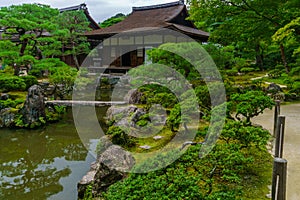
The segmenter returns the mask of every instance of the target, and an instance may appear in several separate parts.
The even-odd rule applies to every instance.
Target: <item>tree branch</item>
[[[249,9],[253,11],[259,16],[266,19],[267,20],[275,24],[276,26],[281,25],[280,23],[267,16],[262,14],[255,9],[251,6],[248,4],[246,0],[242,0],[242,1]]]

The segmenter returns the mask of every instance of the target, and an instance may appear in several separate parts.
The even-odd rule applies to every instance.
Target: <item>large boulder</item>
[[[41,87],[37,85],[34,85],[29,88],[25,103],[24,102],[24,106],[21,111],[21,112],[23,116],[23,120],[24,124],[28,124],[29,125],[34,124],[38,122],[40,122],[40,117],[44,118],[46,117],[45,110],[44,98],[43,91]]]
[[[268,93],[277,93],[282,92],[282,90],[280,86],[274,83],[272,83],[266,88],[268,89],[266,89]]]
[[[142,101],[143,93],[141,92],[137,89],[133,89],[131,90],[125,95],[124,100],[126,102],[130,104],[140,104],[144,103]]]
[[[82,179],[78,184],[77,189],[78,187],[78,197],[82,199],[87,188],[87,186],[92,185],[92,192],[93,196],[101,196],[101,193],[107,190],[108,187],[118,181],[124,178],[127,173],[131,170],[135,163],[135,161],[131,154],[120,147],[121,146],[111,145],[102,153],[98,157],[96,162],[92,164],[90,170]]]
[[[142,108],[138,108],[137,106],[131,105],[127,105],[129,106],[112,106],[107,110],[107,114],[106,117],[108,121],[114,121],[114,125],[117,126],[131,127],[135,127],[135,124],[139,119],[142,115],[146,114],[146,111]]]

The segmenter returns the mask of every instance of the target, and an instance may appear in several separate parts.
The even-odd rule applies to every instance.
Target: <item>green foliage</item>
[[[171,93],[167,93],[166,92],[162,93],[155,93],[154,96],[148,96],[147,100],[147,104],[151,105],[156,104],[162,105],[163,107],[168,108],[172,108],[177,103],[177,99],[175,95],[170,92]]]
[[[26,86],[25,90],[26,88],[26,90],[28,89],[32,86],[36,84],[38,84],[37,78],[34,76],[27,75],[29,76],[25,76],[19,77],[25,82]]]
[[[226,69],[226,74],[230,76],[234,76],[238,74],[238,69],[234,68],[233,69],[227,70]]]
[[[117,145],[122,145],[124,147],[128,147],[132,145],[133,145],[133,141],[131,139],[120,127],[116,126],[110,126],[106,134],[110,136],[112,143],[116,144]]]
[[[43,53],[40,49],[48,49],[52,48],[50,43],[43,42],[39,39],[42,38],[45,31],[49,33],[48,39],[53,37],[53,31],[57,29],[56,23],[52,20],[60,13],[57,9],[53,9],[46,5],[38,4],[24,4],[20,5],[14,5],[7,7],[2,7],[0,11],[1,12],[0,25],[5,30],[3,35],[2,35],[4,39],[9,40],[13,37],[15,38],[19,38],[21,42],[19,43],[11,43],[11,46],[3,52],[1,57],[4,55],[5,62],[9,64],[17,63],[19,65],[25,65],[29,63],[32,64],[34,61],[34,57],[37,56],[41,57]],[[10,42],[6,42],[7,45]]]
[[[80,10],[78,11],[71,11],[60,13],[56,18],[59,29],[59,30],[54,33],[56,36],[58,41],[60,41],[62,45],[63,50],[62,51],[62,56],[71,55],[74,61],[76,68],[79,69],[79,63],[76,56],[77,56],[81,54],[88,54],[90,51],[89,46],[89,42],[88,44],[87,39],[84,35],[85,32],[90,30],[89,25],[89,23],[84,13],[84,11]]]
[[[234,59],[234,64],[235,68],[239,70],[241,73],[241,69],[243,68],[246,68],[246,71],[249,67],[249,61],[248,63],[247,59],[237,57],[235,58]]]
[[[247,176],[251,177],[254,176],[259,179],[263,178],[259,171],[262,166],[261,159],[264,158],[264,162],[268,163],[272,162],[271,157],[263,146],[266,142],[259,142],[259,138],[256,144],[261,148],[259,149],[249,144],[247,150],[242,149],[243,145],[237,138],[248,137],[246,133],[238,136],[234,139],[230,140],[231,134],[227,134],[230,132],[230,125],[228,125],[228,132],[224,132],[222,138],[215,146],[211,152],[206,157],[199,159],[199,148],[195,146],[189,148],[185,154],[169,166],[156,171],[143,174],[131,174],[125,179],[110,186],[107,192],[103,194],[105,199],[200,199],[205,200],[226,199],[230,200],[237,199],[243,199],[243,191],[248,187],[256,187],[253,185],[247,185],[243,177]],[[143,169],[148,169],[152,166],[158,167],[176,152],[170,151],[163,155],[159,155],[148,159],[137,167]],[[256,174],[251,174],[253,170],[250,169],[256,169]],[[252,197],[258,199],[262,197],[261,196]],[[272,171],[270,164],[268,170]],[[259,133],[257,139],[261,136]],[[262,135],[263,138],[266,136]]]
[[[53,68],[51,71],[51,75],[49,76],[49,80],[51,84],[56,85],[54,86],[63,85],[64,87],[64,93],[68,94],[68,93],[72,92],[75,80],[76,80],[77,74],[77,70],[74,68],[67,66],[65,67]]]
[[[85,191],[84,195],[83,200],[92,200],[93,198],[92,189],[93,187],[91,183],[90,185],[88,185]]]
[[[31,70],[29,72],[30,75],[33,75],[37,77],[43,77],[43,73],[47,71],[51,72],[55,72],[56,69],[62,67],[69,67],[65,63],[56,58],[48,58],[40,60],[33,65]]]
[[[290,93],[297,93],[295,94],[300,95],[300,82],[295,82],[293,85],[291,91],[290,89]]]
[[[214,61],[218,69],[223,69],[227,68],[232,64],[234,56],[234,47],[232,46],[227,46],[225,47],[218,45],[210,43],[207,44],[203,46],[206,51],[207,51]]]
[[[271,78],[277,78],[281,76],[282,72],[282,71],[278,69],[273,69],[275,70],[271,70],[268,72],[268,76]]]
[[[62,118],[63,114],[67,113],[66,112],[66,107],[64,106],[55,106],[51,108],[47,108],[46,111],[46,121],[49,122],[56,122]]]
[[[245,73],[254,72],[255,70],[255,68],[249,67],[244,67],[239,70],[243,73]]]
[[[157,63],[171,67],[172,67],[179,72],[185,77],[189,77],[190,72],[191,73],[197,73],[197,72],[191,64],[180,56],[169,51],[167,50],[175,49],[180,52],[184,55],[190,55],[193,51],[193,50],[198,48],[197,44],[189,43],[179,43],[175,44],[171,43],[167,43],[162,45],[147,52],[149,56],[153,63]]]
[[[250,126],[243,123],[239,121],[229,120],[225,125],[224,129],[223,127],[221,138],[225,140],[228,144],[229,142],[233,143],[237,143],[241,144],[241,148],[248,148],[252,146],[253,145],[256,147],[265,149],[266,147],[267,141],[269,140],[270,136],[269,132],[259,127]]]
[[[23,118],[23,114],[22,116],[19,112],[19,114],[17,114],[15,119],[14,122],[16,127],[23,128],[28,128],[33,129],[38,128],[46,124],[47,123],[45,119],[43,118],[45,117],[39,117],[39,120],[33,123],[29,124],[24,123]]]
[[[243,120],[240,116],[246,117],[245,118],[246,123],[250,123],[250,119],[262,113],[267,108],[272,109],[272,108],[274,104],[273,100],[268,96],[266,96],[263,92],[259,91],[248,91],[243,94],[234,94],[231,96],[229,104],[231,104],[230,108],[232,108],[231,112],[236,112],[235,117],[239,120]]]
[[[298,42],[298,44],[295,50],[294,51],[294,56],[295,56],[299,53],[300,47],[300,39],[299,35],[300,25],[300,17],[297,17],[283,27],[276,31],[276,32],[272,37],[272,39],[276,42],[281,43],[285,41],[291,41],[294,43]]]
[[[299,76],[300,74],[300,67],[295,67],[294,69],[293,67],[290,73],[291,76],[297,76],[295,75]]]
[[[257,0],[231,0],[227,1],[219,0],[190,0],[190,19],[194,21],[197,27],[211,32],[209,41],[221,44],[225,46],[230,45],[234,45],[239,57],[247,59],[255,60],[257,65],[262,69],[267,66],[275,66],[277,61],[283,63],[286,68],[285,62],[291,62],[290,58],[292,54],[299,51],[299,33],[299,14],[300,9],[298,0],[284,1],[279,0],[275,1],[267,0],[263,1]],[[269,48],[275,41],[282,46],[277,45],[276,52],[276,56],[280,60],[268,58],[266,55],[270,55]],[[281,49],[287,47],[284,53]]]
[[[16,64],[17,69],[22,66],[34,65],[37,61],[37,59],[71,55],[77,68],[80,67],[76,55],[85,54],[89,52],[89,44],[84,34],[86,31],[90,30],[88,21],[83,11],[71,11],[59,13],[58,9],[54,9],[49,6],[40,4],[24,4],[22,5],[14,5],[7,7],[2,7],[0,11],[1,15],[0,21],[0,25],[4,31],[2,35],[3,39],[0,43],[0,59],[3,63],[12,65]],[[46,69],[41,62],[32,70],[31,74],[39,76],[40,68]],[[11,38],[21,40],[17,44],[10,41]]]
[[[15,91],[24,91],[26,88],[26,84],[24,80],[22,78],[18,77],[10,76],[12,77],[0,77],[0,89],[2,92]]]
[[[17,58],[19,57],[18,49],[17,47],[12,41],[8,40],[1,40],[0,43],[0,62],[3,64],[11,65],[12,66]]]
[[[17,61],[15,61],[17,65],[22,66],[26,66],[34,64],[36,61],[36,60],[33,56],[29,55],[26,55],[22,56],[17,59],[15,60]]]
[[[17,108],[18,105],[23,104],[25,100],[23,99],[17,99],[15,100],[9,99],[5,100],[0,100],[0,110],[6,108]]]
[[[119,13],[114,16],[107,19],[100,23],[100,27],[103,28],[105,28],[111,26],[124,20],[127,17],[124,14],[120,13]]]

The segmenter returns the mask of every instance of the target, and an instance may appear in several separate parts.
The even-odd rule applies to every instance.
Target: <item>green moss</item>
[[[27,95],[27,91],[12,91],[7,93],[9,94],[9,95],[11,99],[15,100],[16,99],[21,99],[25,100]]]

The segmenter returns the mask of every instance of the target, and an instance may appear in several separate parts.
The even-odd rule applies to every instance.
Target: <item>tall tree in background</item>
[[[56,20],[58,24],[59,30],[55,32],[55,34],[62,43],[63,44],[62,49],[62,55],[63,57],[69,55],[71,55],[74,61],[76,68],[79,69],[79,63],[77,57],[77,56],[82,54],[86,54],[90,51],[89,46],[89,42],[88,44],[87,39],[83,34],[90,29],[89,27],[89,23],[86,17],[82,11],[66,11],[68,12],[64,12],[57,16]]]
[[[278,30],[272,37],[273,41],[280,43],[294,44],[295,46],[295,48],[293,52],[293,56],[296,57],[299,57],[300,51],[300,17],[294,19],[283,27]],[[300,59],[298,58],[296,62],[300,63]]]
[[[105,28],[113,25],[122,21],[126,18],[126,15],[122,14],[123,13],[120,13],[116,14],[116,15],[109,18],[100,23],[100,27],[103,28]]]
[[[256,63],[261,67],[263,66],[262,43],[271,43],[271,36],[279,29],[283,27],[298,15],[300,10],[298,0],[293,0],[289,1],[283,0],[216,0],[190,0],[190,12],[191,14],[190,19],[196,22],[196,25],[200,28],[208,30],[212,33],[211,40],[219,43],[223,45],[227,45],[233,43],[238,44],[242,44],[247,48],[251,47],[254,51],[256,55]],[[280,50],[282,61],[287,71],[290,71],[285,54],[284,43],[280,43]]]

